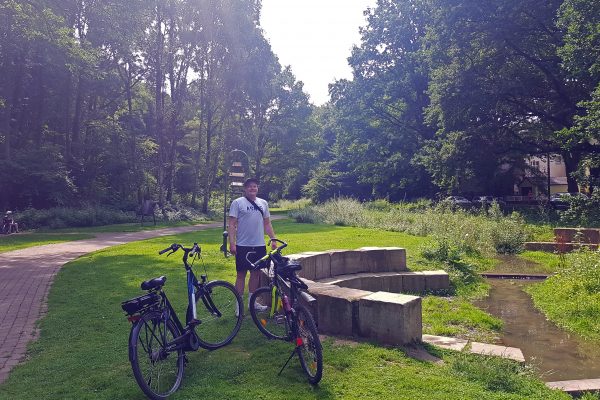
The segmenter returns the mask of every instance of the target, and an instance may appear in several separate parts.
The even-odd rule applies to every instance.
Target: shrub
[[[90,207],[78,209],[61,207],[41,210],[29,209],[18,213],[15,218],[22,229],[53,228],[52,229],[71,227],[83,227],[132,222],[137,221],[137,215],[133,212],[125,212],[118,210],[100,207]]]
[[[595,190],[590,198],[583,196],[576,196],[568,199],[569,203],[569,209],[560,212],[560,219],[563,224],[570,226],[593,227],[600,225],[600,191]]]

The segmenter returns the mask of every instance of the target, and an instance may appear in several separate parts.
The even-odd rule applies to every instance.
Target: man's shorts
[[[245,256],[249,253],[254,252],[254,254],[250,254],[248,257],[251,262],[253,263],[266,255],[266,246],[254,246],[256,247],[248,246],[236,246],[236,269],[238,272],[242,272],[250,270],[252,268]]]

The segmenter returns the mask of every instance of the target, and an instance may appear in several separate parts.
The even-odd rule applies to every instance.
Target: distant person
[[[255,252],[248,258],[254,262],[266,255],[265,232],[272,239],[276,237],[270,219],[270,214],[267,201],[257,197],[259,186],[257,179],[251,178],[245,181],[243,186],[245,195],[234,200],[230,206],[228,234],[230,246],[230,252],[235,255],[237,275],[235,286],[239,294],[243,296],[247,271],[252,268],[246,259],[248,253]],[[248,285],[249,292],[248,299],[258,287],[260,270],[251,270]],[[276,243],[272,242],[272,247],[276,248]],[[266,307],[256,304],[257,308]]]
[[[6,211],[6,212],[3,218],[2,225],[2,233],[9,234],[15,232],[13,233],[18,233],[18,225],[14,220],[12,216],[12,211]]]

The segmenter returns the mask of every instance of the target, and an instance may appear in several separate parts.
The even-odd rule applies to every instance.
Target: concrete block
[[[400,274],[390,275],[386,277],[387,283],[387,290],[388,292],[397,293],[401,293],[403,290],[403,274],[398,273]]]
[[[359,332],[360,336],[371,338],[381,343],[397,345],[405,344],[422,340],[422,309],[420,297],[386,292],[377,292],[359,299],[358,318]]]
[[[363,252],[352,250],[337,250],[329,252],[331,264],[331,276],[334,277],[339,275],[352,274],[363,272],[367,272],[369,269],[363,266]]]
[[[436,270],[432,271],[421,271],[421,273],[425,278],[425,290],[430,291],[449,289],[450,282],[448,273],[443,270]]]
[[[302,253],[289,255],[287,256],[292,260],[298,261],[302,266],[302,270],[298,271],[298,276],[311,280],[315,280],[316,272],[316,263],[312,256],[318,254],[314,252],[306,252]]]
[[[600,229],[588,228],[554,228],[555,242],[560,243],[583,243],[600,244]]]
[[[406,272],[402,274],[402,292],[407,293],[421,293],[425,291],[425,275],[419,272]]]
[[[406,262],[406,253],[405,249],[396,247],[363,247],[357,250],[363,252],[363,262],[370,272],[382,272],[403,271],[407,271]]]
[[[301,263],[302,269],[298,274],[300,277],[312,280],[316,280],[331,277],[330,266],[330,258],[329,253],[325,252],[304,252],[306,253],[294,254],[287,257],[296,260]]]
[[[358,312],[358,300],[363,297],[371,295],[372,292],[354,289],[344,288],[330,285],[330,289],[326,290],[322,289],[311,293],[317,300],[319,332],[323,333],[350,336],[358,330],[357,316]]]

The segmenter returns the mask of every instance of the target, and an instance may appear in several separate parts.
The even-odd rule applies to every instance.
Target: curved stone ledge
[[[320,332],[338,335],[359,336],[375,340],[381,343],[398,345],[422,340],[422,309],[420,297],[401,293],[420,293],[427,291],[449,289],[449,277],[445,271],[424,271],[414,272],[407,270],[405,249],[396,247],[364,247],[356,250],[334,250],[322,252],[307,252],[288,256],[303,265],[299,275],[307,285],[310,296],[306,296],[301,299],[311,310],[318,324]]]

